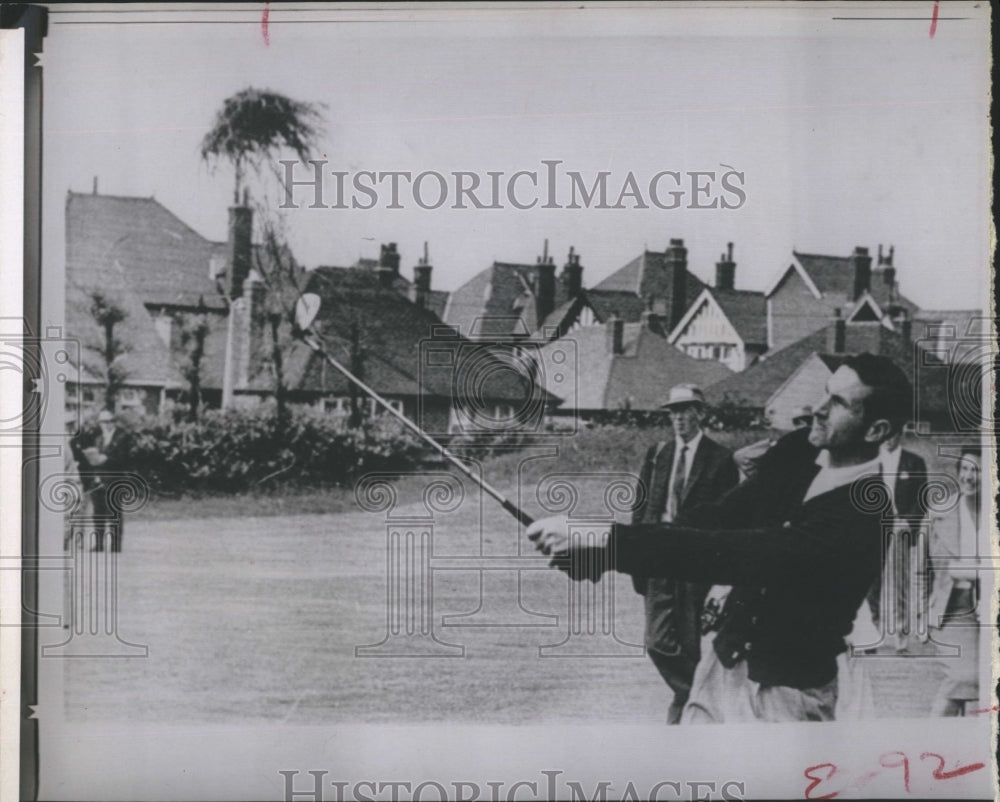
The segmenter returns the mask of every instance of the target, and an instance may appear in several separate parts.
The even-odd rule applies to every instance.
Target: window
[[[494,407],[493,416],[495,420],[499,421],[506,420],[514,419],[515,411],[512,405],[506,404],[499,404]]]
[[[171,345],[171,338],[173,319],[167,312],[161,310],[160,314],[154,317],[154,326],[157,334],[163,343],[168,347]]]
[[[129,409],[143,407],[144,392],[136,388],[122,388],[119,392],[117,398],[117,406],[122,409]]]
[[[337,415],[346,414],[349,410],[349,399],[340,397],[332,397],[328,398],[320,398],[318,405],[321,411]]]
[[[384,414],[386,414],[384,407],[373,399],[369,399],[369,414],[373,417]],[[403,404],[401,400],[395,399],[386,399],[390,407],[395,411],[399,413],[403,413]]]

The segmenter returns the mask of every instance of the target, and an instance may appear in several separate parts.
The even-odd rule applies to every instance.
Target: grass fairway
[[[129,519],[119,567],[119,634],[126,640],[149,646],[148,658],[66,660],[66,716],[75,720],[223,723],[454,722],[498,724],[596,720],[641,723],[664,722],[670,694],[646,656],[594,657],[540,657],[538,648],[567,639],[570,582],[554,570],[434,570],[432,627],[439,640],[464,647],[464,657],[356,658],[355,647],[378,643],[386,634],[386,526],[384,514],[362,511],[346,491],[337,491],[324,502],[321,494],[272,502],[171,503],[169,510],[151,508]],[[519,546],[516,524],[466,482],[466,500],[454,511],[435,517],[433,556],[517,555]],[[890,656],[870,660],[877,717],[926,716],[943,671],[936,660]],[[627,577],[615,577],[615,632],[622,641],[641,644],[642,606]],[[523,462],[509,454],[488,466],[488,477],[510,490],[522,463],[521,486],[530,487],[556,464],[545,460]],[[424,514],[418,479],[399,484],[397,518]],[[599,480],[577,480],[583,516],[599,512],[603,498]],[[642,444],[637,444],[616,468],[639,465]],[[521,500],[531,515],[543,513],[533,491]],[[574,470],[594,470],[584,462]]]

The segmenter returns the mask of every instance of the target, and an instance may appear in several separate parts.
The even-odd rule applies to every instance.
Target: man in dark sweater
[[[882,525],[891,525],[891,503],[879,473],[879,444],[900,429],[912,402],[912,390],[903,372],[889,358],[864,354],[850,358],[830,377],[822,403],[816,408],[811,428],[783,437],[761,461],[758,473],[714,503],[687,514],[679,524],[614,525],[597,548],[570,543],[564,518],[548,518],[530,526],[526,535],[574,579],[596,579],[607,569],[648,576],[674,576],[690,581],[734,586],[709,648],[703,648],[682,722],[832,720],[837,692],[836,661],[860,605],[881,567]]]

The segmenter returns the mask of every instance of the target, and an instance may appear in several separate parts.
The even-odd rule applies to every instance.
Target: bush
[[[417,465],[423,453],[420,443],[391,418],[370,420],[360,429],[348,429],[342,419],[309,409],[294,409],[283,422],[269,409],[248,410],[206,411],[198,422],[166,419],[145,419],[122,425],[130,431],[130,469],[144,478],[155,492],[166,494],[186,492],[235,493],[262,487],[273,488],[288,484],[313,486],[350,485],[355,477],[371,471],[408,470]]]

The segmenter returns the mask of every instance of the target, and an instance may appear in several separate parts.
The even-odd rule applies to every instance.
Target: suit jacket
[[[783,685],[801,688],[819,687],[836,677],[836,656],[845,649],[844,637],[851,629],[857,610],[880,569],[884,506],[859,504],[851,486],[841,486],[804,502],[803,498],[819,469],[815,462],[818,451],[808,443],[808,431],[800,430],[785,436],[762,458],[759,473],[726,494],[720,502],[691,510],[678,525],[646,523],[614,526],[608,543],[609,557],[620,572],[676,578],[693,582],[734,585],[726,605],[726,618],[713,643],[721,662],[729,668],[745,657],[751,679],[764,685]],[[889,495],[878,477],[860,481],[877,483],[886,504]]]
[[[894,496],[898,517],[911,521],[919,521],[924,515],[920,497],[922,489],[927,481],[927,466],[923,459],[915,453],[904,448],[901,452],[897,476],[885,476],[886,482],[894,482]]]
[[[108,507],[108,500],[103,486],[107,482],[102,478],[108,474],[113,474],[127,471],[129,466],[129,457],[131,442],[129,434],[120,427],[116,427],[107,446],[102,443],[102,433],[98,432],[91,442],[106,458],[105,463],[93,467],[81,452],[82,462],[79,463],[81,475],[85,487],[94,488],[91,497],[95,515],[100,516],[110,515],[116,512]]]
[[[685,582],[673,577],[650,578],[640,575],[632,575],[634,589],[645,596],[646,628],[646,647],[670,655],[682,654],[696,661],[700,652],[700,620],[703,602],[710,586],[704,583]],[[685,511],[716,501],[737,483],[739,476],[731,451],[703,435],[693,456],[681,499],[677,520],[682,520]],[[666,507],[673,465],[676,455],[676,439],[653,445],[647,452],[639,479],[647,490],[644,501],[633,513],[632,523],[659,523]]]
[[[102,448],[101,435],[99,434],[95,443],[107,459],[105,463],[98,467],[98,473],[114,473],[126,470],[128,462],[128,456],[131,444],[128,433],[120,427],[116,427],[107,446]]]

